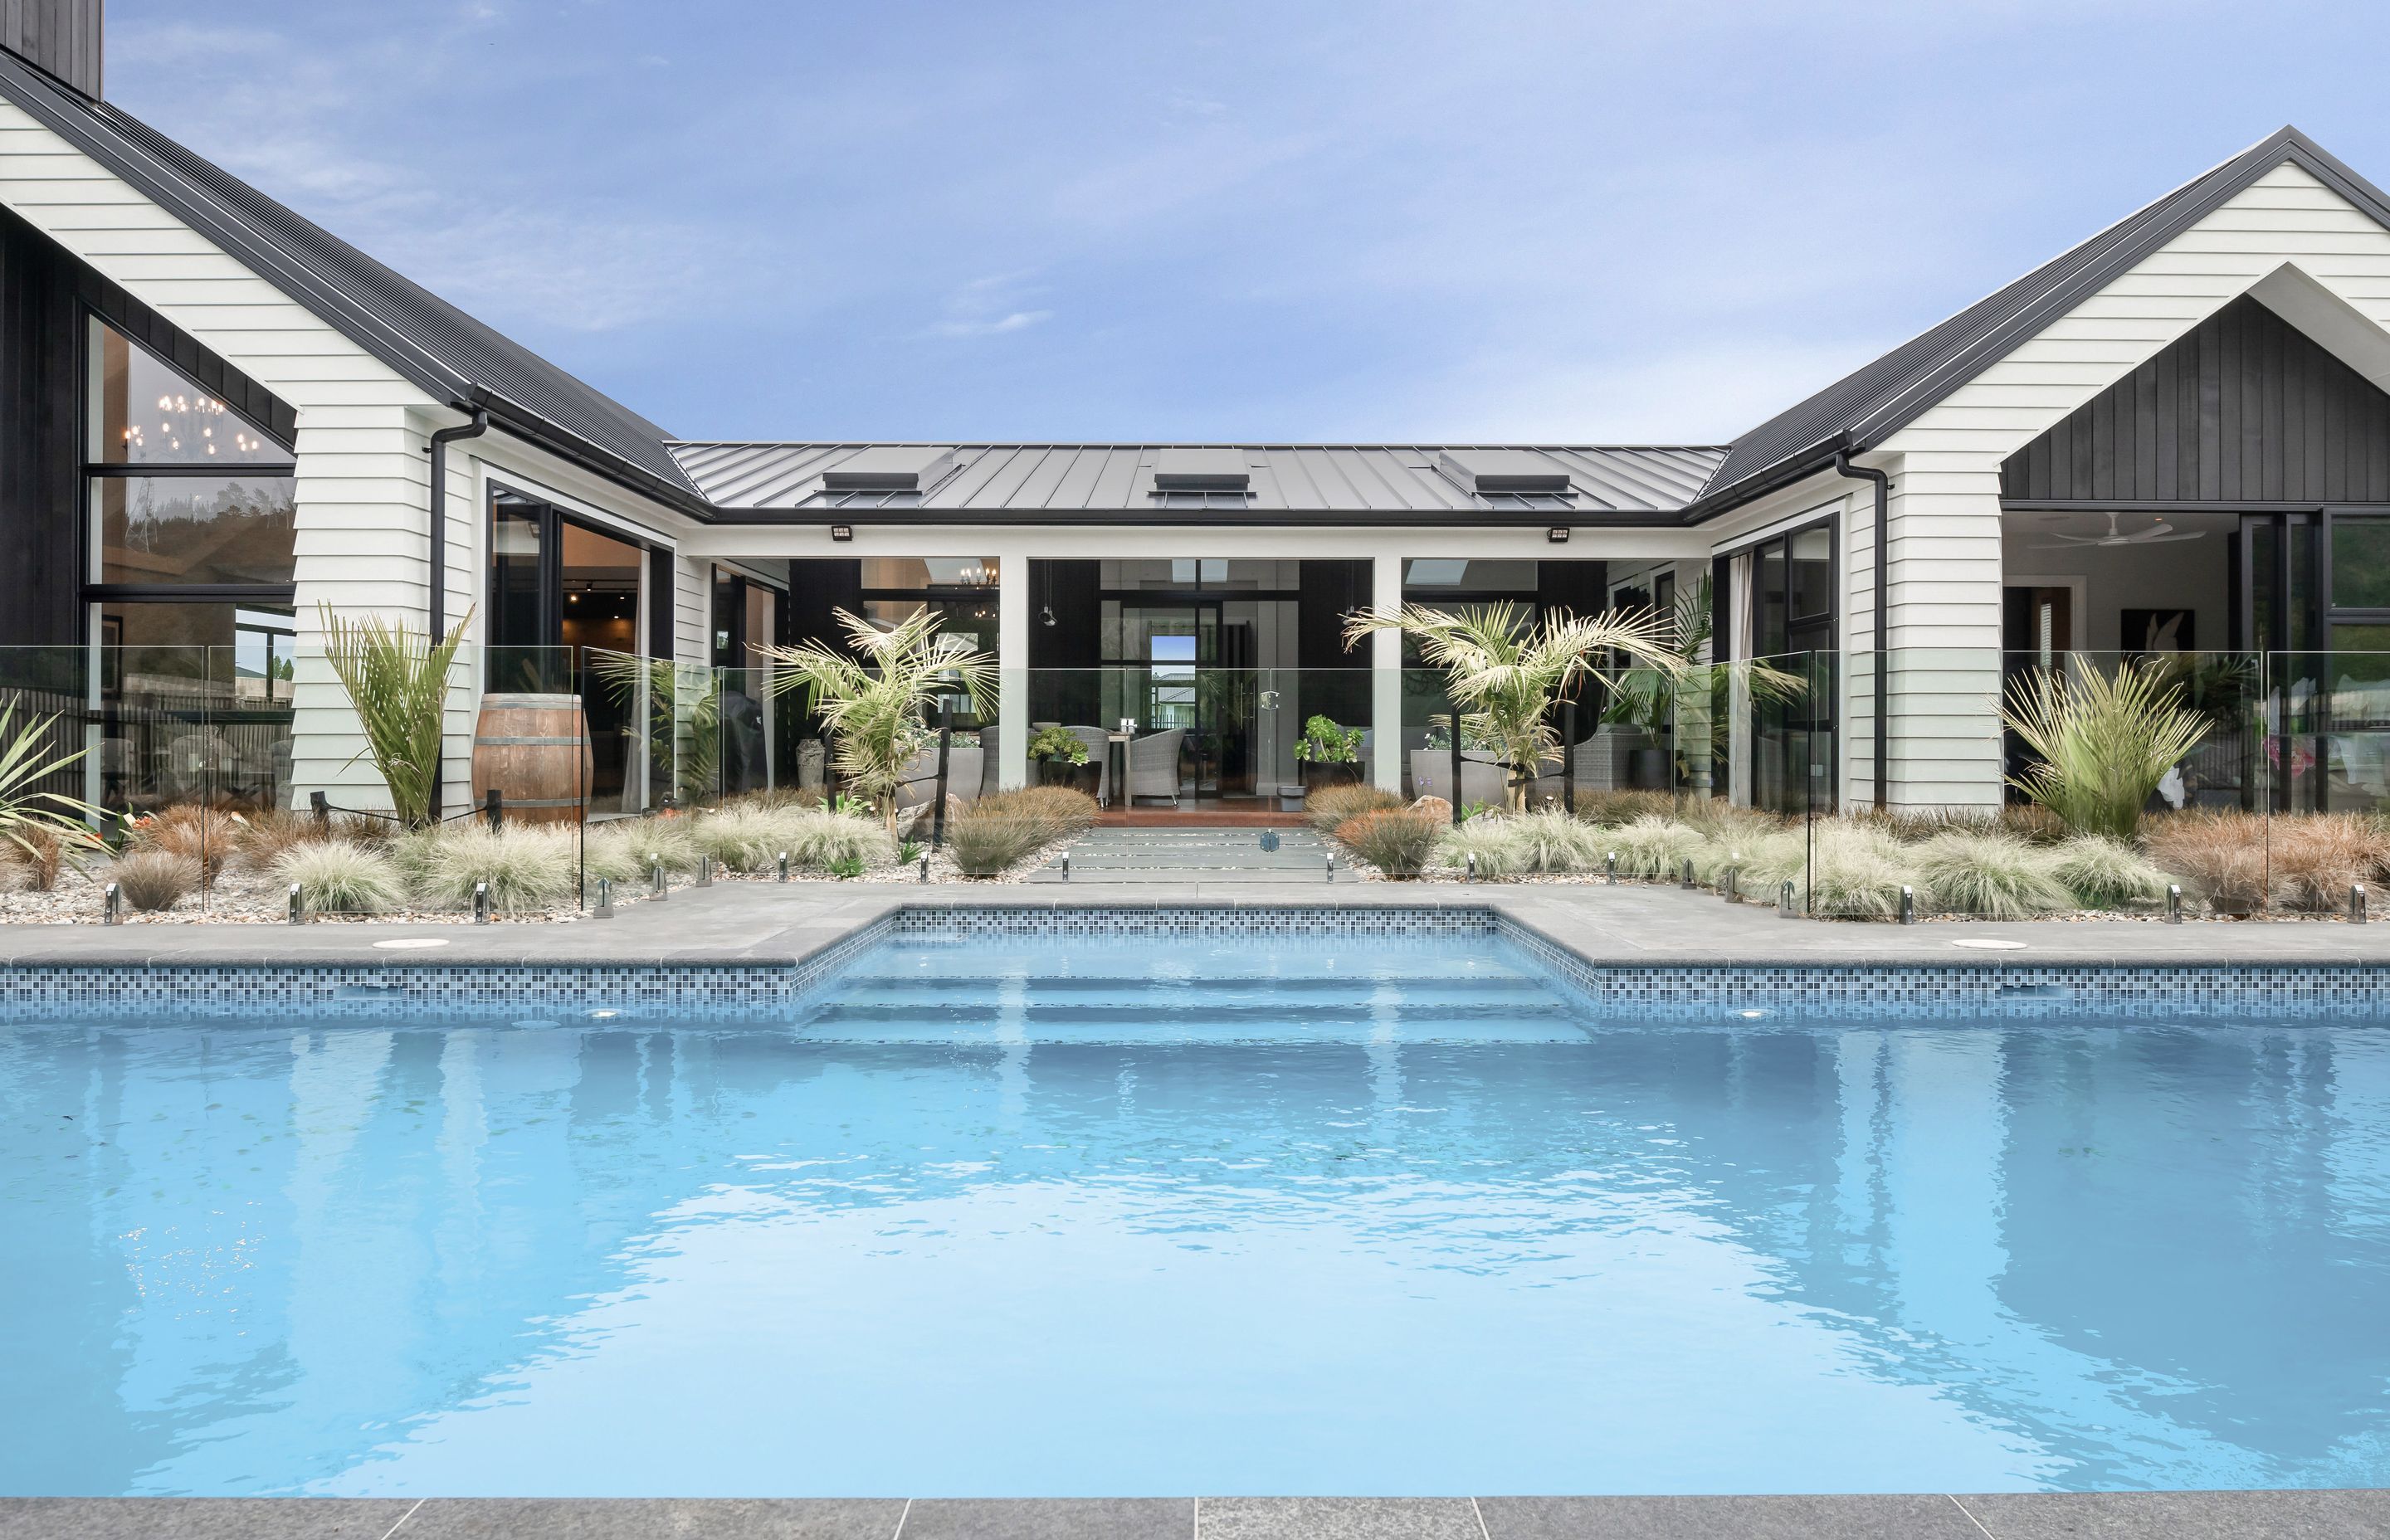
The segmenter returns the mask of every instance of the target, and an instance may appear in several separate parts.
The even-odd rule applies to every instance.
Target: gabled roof
[[[656,425],[116,108],[72,92],[12,55],[0,51],[0,95],[186,224],[399,374],[447,405],[486,407],[498,425],[637,491],[702,517],[706,507],[666,447],[667,433]]]
[[[1724,451],[1711,446],[1497,446],[1566,478],[1567,492],[1480,492],[1454,478],[1441,461],[1497,445],[951,443],[927,446],[811,443],[691,443],[674,446],[689,476],[726,516],[765,521],[835,521],[867,514],[871,523],[947,521],[963,515],[973,521],[1193,523],[1378,522],[1500,524],[1648,524],[1681,510],[1708,479]],[[916,490],[842,490],[825,484],[825,473],[863,455],[887,459],[899,446],[944,450],[935,480]],[[1241,490],[1173,490],[1157,485],[1153,470],[1163,455],[1194,450],[1246,469]]]
[[[1688,511],[1688,521],[1706,518],[1823,468],[1838,448],[1856,453],[1875,446],[2282,163],[2294,163],[2389,227],[2390,199],[2292,126],[2286,127],[1735,440],[1715,475]]]

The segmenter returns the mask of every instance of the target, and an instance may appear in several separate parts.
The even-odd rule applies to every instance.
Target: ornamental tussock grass
[[[2218,914],[2250,914],[2264,905],[2268,887],[2266,820],[2261,815],[2235,811],[2181,813],[2153,822],[2143,841],[2152,861],[2179,880],[2189,895]]]
[[[188,858],[199,870],[200,882],[211,889],[216,882],[247,825],[238,814],[196,803],[185,803],[167,808],[148,816],[135,827],[132,841],[135,850],[162,852]]]
[[[753,873],[775,867],[778,853],[789,847],[788,834],[792,817],[777,810],[749,803],[729,805],[686,819],[687,841],[700,858],[710,858],[734,872]]]
[[[1909,850],[1884,831],[1854,824],[1821,825],[1815,832],[1814,849],[1805,882],[1797,890],[1813,914],[1828,918],[1879,920],[1897,918],[1901,889],[1924,886],[1908,859]]]
[[[1679,874],[1684,860],[1696,857],[1705,841],[1702,832],[1670,816],[1649,813],[1608,832],[1603,851],[1616,850],[1620,874],[1642,878],[1674,879]],[[1584,869],[1601,870],[1601,858],[1599,853]]]
[[[1434,815],[1443,828],[1436,841],[1433,861],[1439,866],[1467,872],[1471,856],[1476,856],[1476,876],[1488,880],[1511,876],[1524,869],[1540,869],[1525,866],[1521,838],[1525,818],[1484,814],[1456,826],[1444,824],[1444,816],[1422,809],[1414,811],[1422,816]]]
[[[1318,833],[1329,834],[1345,820],[1369,813],[1394,809],[1407,805],[1401,796],[1369,784],[1324,787],[1308,794],[1304,800],[1304,815]]]
[[[1048,820],[1003,808],[986,809],[984,804],[993,799],[984,798],[947,822],[946,846],[959,872],[970,878],[994,878],[1002,876],[1058,837],[1058,831]]]
[[[395,858],[416,895],[432,906],[470,908],[477,884],[487,883],[492,909],[514,915],[572,902],[577,893],[581,858],[574,827],[549,825],[508,825],[494,832],[477,825],[452,826],[399,841]]]
[[[201,877],[200,862],[190,856],[164,849],[138,850],[121,856],[107,866],[103,879],[117,883],[123,900],[138,911],[152,912],[170,910],[199,887]]]
[[[2376,880],[2390,856],[2390,837],[2367,818],[2352,815],[2295,815],[2273,817],[2266,828],[2271,901],[2285,907],[2314,912],[2336,911],[2346,906],[2352,885]]]
[[[653,865],[660,860],[668,874],[694,874],[703,857],[691,832],[692,818],[677,816],[620,819],[586,826],[581,860],[590,880],[604,878],[618,882],[644,882],[650,878]]]
[[[1579,790],[1576,799],[1576,816],[1596,826],[1617,826],[1653,816],[1670,818],[1678,816],[1677,799],[1674,793],[1656,790]]]
[[[382,852],[339,841],[309,841],[291,845],[273,860],[271,868],[283,883],[298,885],[302,902],[311,910],[341,913],[369,913],[400,907],[405,899],[405,881],[395,862]]]
[[[786,850],[794,866],[829,871],[834,866],[848,866],[857,870],[888,867],[896,862],[899,845],[880,823],[863,816],[793,806],[777,816],[779,842],[769,858],[776,865],[777,851]]]
[[[961,874],[987,879],[1002,875],[1056,840],[1082,831],[1093,824],[1097,809],[1093,799],[1083,792],[1060,786],[1020,789],[983,796],[947,820],[946,845]]]
[[[81,871],[87,855],[104,851],[96,835],[50,824],[30,823],[18,827],[13,839],[0,840],[0,858],[24,874],[25,884],[31,891],[47,892],[54,889],[61,871],[70,867]]]
[[[2162,902],[2172,880],[2168,873],[2134,848],[2106,836],[2088,835],[2073,838],[2055,847],[2051,874],[2087,908],[2118,908]]]
[[[318,823],[313,815],[283,809],[268,809],[249,815],[235,835],[234,845],[242,861],[259,871],[272,871],[282,854],[299,846],[337,838],[333,830]]]
[[[1990,919],[2020,919],[2077,907],[2074,895],[2056,879],[2052,854],[2007,834],[1952,831],[1935,836],[1910,849],[1912,861],[1939,905],[1947,910]]]
[[[1356,857],[1375,866],[1390,879],[1415,879],[1434,855],[1439,841],[1450,826],[1432,812],[1406,807],[1368,813],[1349,819],[1336,828],[1332,837]]]

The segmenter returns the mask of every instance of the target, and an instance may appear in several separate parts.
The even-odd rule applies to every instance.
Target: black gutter
[[[1724,487],[1705,490],[1677,513],[1677,522],[1689,525],[1700,523],[1832,468],[1850,446],[1847,434],[1838,434]]]
[[[430,563],[427,640],[435,648],[445,632],[445,558],[446,448],[450,443],[479,437],[489,429],[489,412],[481,406],[467,408],[472,413],[469,424],[436,430],[430,436],[429,545]],[[436,755],[430,785],[430,814],[436,820],[442,813],[442,783],[444,767]]]
[[[1888,747],[1889,743],[1888,594],[1889,555],[1888,518],[1889,475],[1882,469],[1852,465],[1847,448],[1834,451],[1831,468],[1843,478],[1870,481],[1874,484],[1873,563],[1874,696],[1873,745],[1873,780],[1874,806],[1879,812],[1887,808]]]

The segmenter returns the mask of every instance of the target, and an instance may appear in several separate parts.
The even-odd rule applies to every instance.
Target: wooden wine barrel
[[[508,820],[579,822],[592,774],[592,755],[579,697],[569,694],[494,693],[483,695],[471,762],[471,781],[477,805],[493,787],[501,792]]]

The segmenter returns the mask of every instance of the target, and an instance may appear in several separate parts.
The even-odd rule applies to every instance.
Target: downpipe
[[[1888,806],[1889,691],[1889,615],[1888,609],[1889,557],[1888,507],[1890,477],[1884,470],[1852,464],[1847,448],[1836,450],[1831,467],[1840,477],[1870,481],[1874,488],[1873,558],[1874,707],[1873,712],[1873,806],[1880,812]]]
[[[433,646],[445,632],[446,461],[449,443],[482,436],[489,428],[489,415],[486,407],[459,408],[470,411],[470,420],[465,425],[435,430],[430,437],[429,531],[428,635]],[[444,769],[440,758],[435,759],[430,789],[430,814],[435,821],[442,814],[442,785]]]

